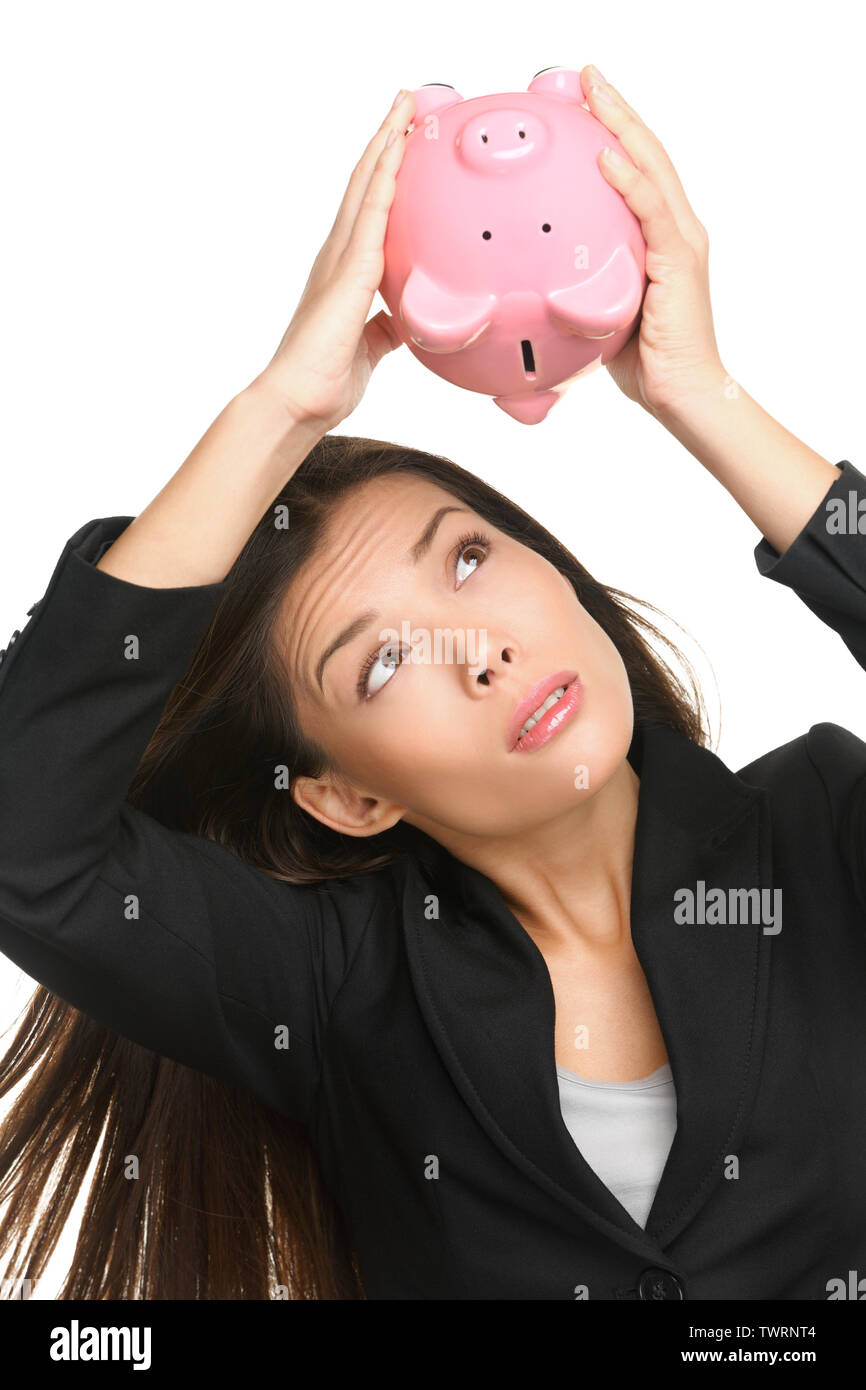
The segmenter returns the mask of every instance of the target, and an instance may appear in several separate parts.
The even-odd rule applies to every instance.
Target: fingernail
[[[605,82],[604,76],[596,66],[592,65],[588,65],[587,70],[588,73],[594,82]]]
[[[391,110],[395,109],[400,103],[406,95],[406,89],[400,89],[397,94],[392,104]]]
[[[612,164],[619,165],[623,165],[627,162],[620,153],[611,147],[604,147],[601,154]]]
[[[392,145],[396,138],[396,131],[392,128],[389,133],[386,139],[385,146],[386,149]]]
[[[613,92],[604,81],[593,84],[590,88],[591,95],[598,101],[604,104],[615,105],[615,98]]]

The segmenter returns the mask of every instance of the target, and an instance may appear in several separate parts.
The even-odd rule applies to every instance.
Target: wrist
[[[728,492],[781,556],[806,525],[841,470],[792,434],[719,365],[718,371],[697,385],[676,404],[656,415],[670,432]]]
[[[692,380],[689,389],[654,413],[661,424],[712,476],[730,491],[735,492],[741,471],[760,449],[770,418],[745,389],[720,364]]]
[[[238,393],[232,402],[237,414],[248,422],[248,427],[255,439],[257,454],[274,473],[281,485],[294,471],[327,431],[321,424],[295,415],[264,371]]]
[[[722,363],[718,361],[696,372],[679,388],[670,394],[663,404],[646,409],[667,429],[678,437],[684,432],[692,434],[712,418],[715,412],[745,394],[742,387],[733,378]]]

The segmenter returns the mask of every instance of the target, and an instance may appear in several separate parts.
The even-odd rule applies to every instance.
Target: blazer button
[[[682,1300],[684,1296],[682,1283],[678,1276],[666,1270],[655,1268],[648,1268],[641,1273],[638,1282],[639,1299],[644,1300]]]

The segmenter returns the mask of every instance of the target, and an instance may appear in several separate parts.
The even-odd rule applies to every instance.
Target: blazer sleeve
[[[866,670],[866,476],[847,459],[836,464],[842,470],[799,535],[781,556],[765,537],[755,546],[754,555],[759,573],[792,589],[818,618],[837,633],[860,667]],[[848,729],[829,721],[813,725],[806,736],[806,751],[825,788],[840,855],[851,876],[858,899],[866,912],[866,743]]]
[[[117,517],[89,521],[68,540],[44,594],[0,660],[0,952],[50,991],[119,1034],[155,1052],[248,1089],[273,1108],[305,1123],[310,1117],[329,1005],[349,967],[361,927],[355,913],[347,927],[326,887],[280,884],[212,840],[167,828],[125,801],[126,791],[173,688],[185,673],[229,582],[158,590],[132,584],[96,568],[96,561],[133,518]],[[137,638],[138,658],[126,659],[131,637]]]

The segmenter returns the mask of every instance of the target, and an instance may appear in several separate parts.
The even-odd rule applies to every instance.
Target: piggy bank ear
[[[463,101],[463,97],[449,84],[432,83],[423,85],[413,92],[415,100],[415,113],[413,117],[413,125],[417,126],[430,114],[435,111],[439,112],[445,108]]]
[[[416,266],[411,271],[402,292],[399,309],[400,316],[412,341],[418,346],[430,352],[446,353],[460,351],[475,341],[493,320],[497,297],[492,292],[475,296],[453,293]]]
[[[559,96],[582,104],[585,100],[578,71],[562,67],[549,67],[537,73],[529,85],[528,90],[545,95]]]
[[[589,339],[604,339],[625,328],[634,320],[641,305],[647,279],[637,264],[634,254],[628,246],[622,245],[616,249],[605,264],[593,275],[583,281],[548,294],[547,303],[553,318],[574,334]]]

